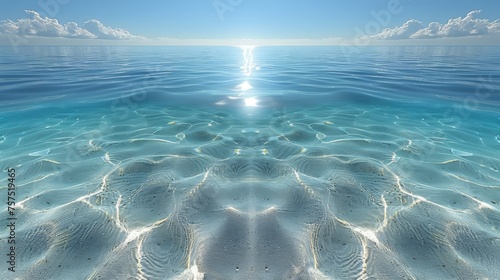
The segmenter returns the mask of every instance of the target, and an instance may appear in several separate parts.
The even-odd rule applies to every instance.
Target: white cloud
[[[378,34],[370,36],[369,37],[377,39],[416,39],[437,38],[473,36],[500,33],[500,20],[491,21],[487,19],[479,19],[475,17],[482,11],[478,10],[475,10],[468,13],[466,17],[462,18],[460,17],[449,20],[445,25],[437,22],[431,22],[426,28],[420,21],[413,19],[408,21],[401,26],[390,29],[389,27]]]
[[[134,39],[142,37],[132,35],[126,30],[118,28],[114,28],[105,26],[100,22],[94,19],[85,22],[83,28],[79,27],[77,23],[73,22],[69,22],[64,24],[59,23],[57,19],[42,17],[35,11],[27,10],[26,13],[31,16],[30,18],[20,19],[16,21],[9,20],[4,20],[0,21],[0,34],[30,35],[34,36],[47,37],[74,38],[87,39]]]
[[[418,21],[414,19],[411,19],[402,25],[402,26],[391,29],[389,28],[384,29],[382,32],[371,37],[373,37],[379,39],[402,39],[410,37],[414,33],[419,31],[423,26],[422,22]]]
[[[139,37],[131,34],[126,30],[118,28],[113,28],[105,26],[97,20],[93,19],[92,20],[86,21],[83,26],[87,30],[96,36],[101,39],[130,39]]]
[[[73,22],[68,22],[70,23],[65,24],[66,31],[68,32],[68,36],[66,37],[81,38],[92,38],[90,39],[96,38],[96,35],[93,34],[89,31],[85,29],[78,27],[77,23]]]
[[[0,33],[5,34],[10,34],[17,33],[18,29],[18,26],[13,21],[9,20],[4,20],[0,21]]]
[[[489,24],[488,29],[488,33],[499,33],[500,31],[500,20],[498,19],[493,22]]]

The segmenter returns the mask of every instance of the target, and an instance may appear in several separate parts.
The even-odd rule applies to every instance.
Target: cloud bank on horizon
[[[33,36],[48,37],[67,38],[90,39],[110,39],[114,40],[133,39],[137,39],[142,37],[130,34],[128,31],[120,28],[114,28],[103,25],[100,21],[93,19],[84,22],[83,26],[79,27],[77,23],[73,22],[69,22],[64,24],[59,23],[57,19],[46,17],[41,17],[40,14],[32,10],[25,10],[26,13],[31,16],[30,18],[18,19],[16,22],[9,19],[0,21],[0,34],[10,34],[24,36]]]
[[[0,35],[33,36],[49,38],[95,39],[121,40],[142,39],[154,39],[161,40],[161,38],[146,38],[142,36],[131,34],[128,30],[106,26],[96,19],[85,21],[81,27],[76,22],[60,23],[56,18],[42,17],[38,12],[31,10],[25,10],[29,17],[15,20],[7,19],[0,21]],[[461,17],[449,19],[447,23],[431,22],[426,26],[420,21],[412,18],[402,25],[392,28],[387,28],[376,34],[370,35],[366,35],[360,38],[368,38],[378,40],[424,39],[443,38],[469,37],[483,35],[491,35],[500,34],[500,19],[493,20],[477,18],[481,10],[473,10],[467,14],[464,18]],[[347,38],[336,38],[335,41],[351,40]],[[174,40],[174,38],[168,38]]]
[[[393,28],[386,28],[379,33],[368,37],[376,39],[388,40],[395,39],[427,39],[438,38],[461,37],[484,35],[499,34],[500,32],[500,20],[498,19],[493,22],[487,19],[480,19],[475,17],[482,11],[478,10],[473,10],[467,14],[467,16],[463,18],[460,17],[449,20],[445,25],[438,22],[432,22],[425,26],[422,22],[412,18],[401,26]]]

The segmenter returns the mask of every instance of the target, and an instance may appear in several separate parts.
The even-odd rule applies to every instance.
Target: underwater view
[[[0,218],[5,226],[0,233],[4,267],[8,265],[10,242],[15,222],[15,278],[8,269],[0,270],[1,279],[497,279],[500,275],[500,52],[497,47],[459,46],[368,47],[347,50],[342,47],[251,47],[22,46],[14,56],[11,47],[0,48],[0,163],[3,173],[1,192],[15,191],[15,207],[6,211],[10,200],[3,194]]]

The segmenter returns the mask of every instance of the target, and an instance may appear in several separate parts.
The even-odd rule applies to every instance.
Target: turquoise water
[[[500,53],[497,47],[173,47],[21,47],[17,53],[9,47],[0,47],[0,165],[2,171],[0,221],[8,225],[7,197],[8,168],[16,169],[16,272],[8,272],[9,228],[0,230],[0,248],[4,265],[0,271],[1,279],[403,279],[497,279],[500,275]]]

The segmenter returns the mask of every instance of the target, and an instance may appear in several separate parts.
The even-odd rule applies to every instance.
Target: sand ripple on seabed
[[[490,153],[500,149],[494,130],[476,124],[456,130],[442,123],[437,115],[414,117],[403,111],[347,108],[321,111],[276,112],[253,122],[244,122],[227,113],[212,114],[190,110],[140,109],[125,121],[105,113],[81,120],[69,114],[47,121],[47,130],[37,130],[35,125],[26,124],[26,133],[2,137],[3,164],[17,165],[20,196],[17,238],[18,272],[19,279],[379,279],[494,279],[500,277],[500,264],[499,160]],[[480,143],[472,147],[468,143]]]

